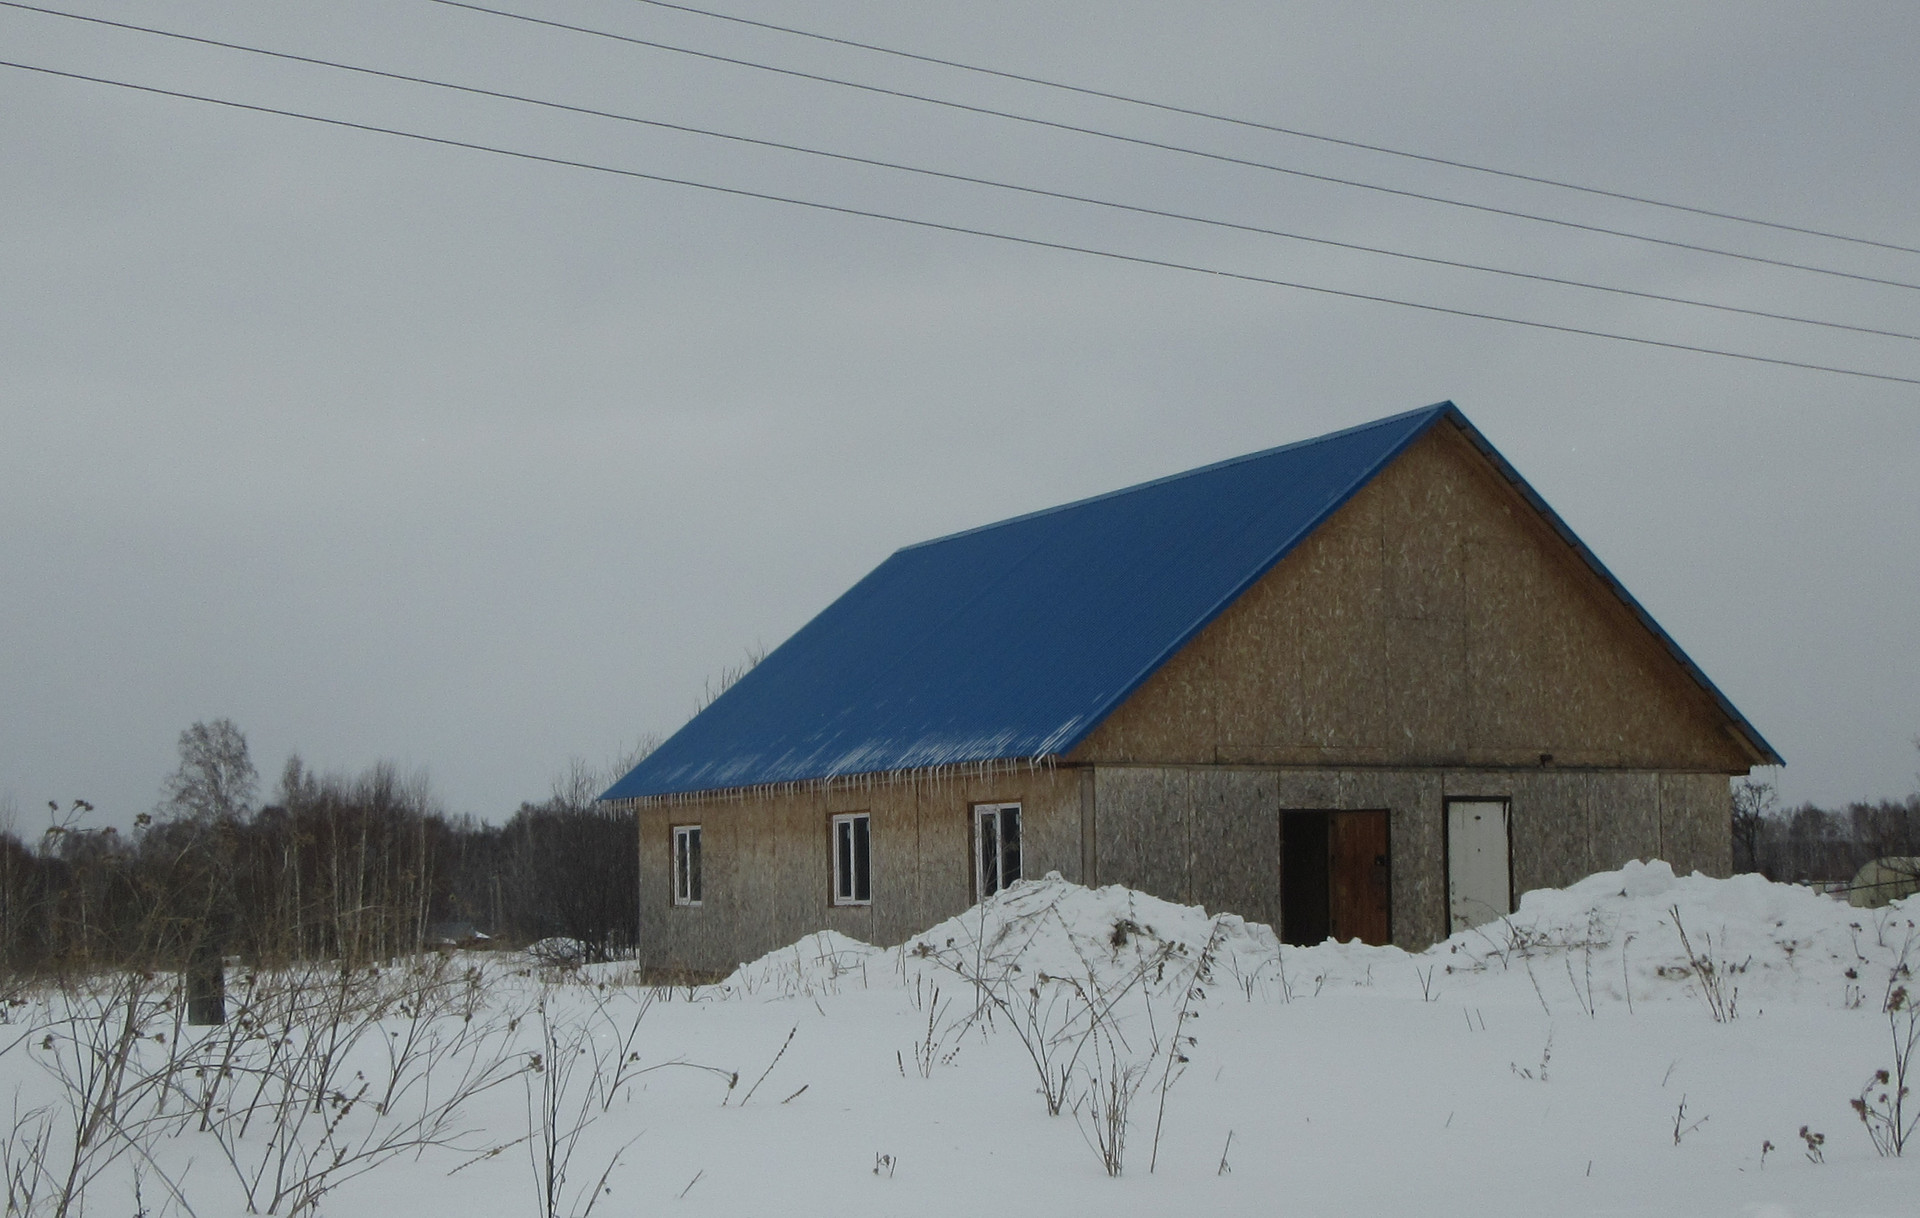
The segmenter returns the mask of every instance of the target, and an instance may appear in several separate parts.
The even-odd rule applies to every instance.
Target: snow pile
[[[1089,890],[1051,873],[1041,881],[1016,883],[990,901],[926,930],[899,949],[918,959],[968,976],[1020,978],[1044,976],[1082,978],[1106,990],[1140,977],[1162,984],[1171,966],[1195,964],[1203,951],[1229,969],[1256,968],[1276,957],[1279,945],[1271,928],[1229,914],[1210,918],[1203,908],[1176,904],[1118,886]]]
[[[836,994],[847,988],[902,987],[953,976],[999,985],[1046,978],[1076,978],[1106,991],[1139,980],[1166,985],[1169,965],[1190,968],[1203,950],[1229,972],[1265,970],[1277,960],[1279,945],[1271,928],[1230,915],[1211,917],[1200,907],[1180,905],[1119,886],[1089,889],[1050,873],[1043,880],[1020,880],[982,903],[891,948],[878,948],[833,931],[818,932],[742,966],[721,984],[722,994],[781,999]]]
[[[1532,987],[1548,996],[1569,995],[1588,1013],[1609,1002],[1700,1001],[1717,1020],[1726,1021],[1771,1002],[1822,1001],[1857,1007],[1864,1001],[1878,1001],[1899,963],[1920,948],[1914,937],[1920,902],[1899,903],[1877,911],[1860,911],[1801,886],[1772,883],[1754,874],[1719,880],[1699,874],[1677,878],[1668,864],[1656,861],[1596,874],[1565,889],[1528,892],[1515,915],[1456,935],[1423,955],[1446,959],[1446,975],[1525,972]]]
[[[884,980],[893,966],[886,951],[833,930],[808,935],[739,968],[717,987],[722,995],[777,998],[812,997],[840,994],[843,985],[864,989]]]
[[[1590,1014],[1602,1003],[1697,1001],[1725,1003],[1716,1017],[1738,1016],[1739,1005],[1821,998],[1854,1005],[1881,997],[1877,990],[1909,947],[1920,912],[1920,897],[1873,911],[1860,911],[1803,887],[1772,883],[1759,876],[1678,878],[1666,862],[1633,862],[1562,889],[1528,891],[1512,916],[1458,933],[1420,953],[1354,942],[1283,948],[1270,927],[1116,886],[1088,890],[1055,874],[1022,882],[892,948],[882,948],[827,930],[741,966],[719,988],[722,995],[773,999],[837,994],[847,989],[904,988],[953,976],[1001,987],[1047,978],[1071,978],[1108,992],[1141,979],[1156,988],[1191,972],[1205,949],[1208,975],[1253,997],[1287,1000],[1334,985],[1429,997],[1442,977],[1454,988],[1502,988],[1498,978],[1519,977],[1549,1010],[1569,1000]]]

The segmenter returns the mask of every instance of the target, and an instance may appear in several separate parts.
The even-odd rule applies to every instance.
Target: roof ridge
[[[901,546],[893,553],[901,554],[993,530],[1081,508],[1089,505],[1274,456],[1283,453],[1335,440],[1360,432],[1407,422],[1417,417],[1429,415],[1436,417],[1449,411],[1459,413],[1456,405],[1449,399],[1428,406],[1365,422],[1313,437],[1229,458],[1104,492]]]

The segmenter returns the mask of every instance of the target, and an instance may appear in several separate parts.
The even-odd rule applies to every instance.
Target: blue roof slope
[[[1453,406],[1442,404],[912,546],[899,550],[790,638],[601,796],[615,800],[1067,753],[1159,667],[1440,418],[1454,419],[1765,753],[1772,753],[1719,692]]]
[[[901,549],[834,602],[605,793],[604,799],[622,799],[1068,752],[1165,661],[1452,406],[1444,404]]]

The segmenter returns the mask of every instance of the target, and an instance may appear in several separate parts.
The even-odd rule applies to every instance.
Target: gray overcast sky
[[[0,791],[31,834],[46,799],[90,798],[113,823],[153,805],[183,726],[226,715],[246,729],[268,786],[289,751],[336,770],[387,758],[425,770],[451,810],[499,820],[578,754],[597,762],[685,720],[707,680],[757,642],[775,645],[898,545],[1452,397],[1787,757],[1786,798],[1838,801],[1912,791],[1920,716],[1920,388],[1505,326],[784,207],[0,69]],[[1920,11],[1909,2],[1368,5],[711,0],[735,13],[1383,144],[1919,246]],[[1493,217],[889,100],[417,1],[48,0],[57,7],[671,120],[1336,238],[1909,332],[1920,331],[1920,294]],[[1366,292],[1920,377],[1920,345],[1515,282],[838,165],[190,46],[0,7],[0,57],[602,163]],[[524,12],[1330,173],[1920,283],[1920,256],[1753,229],[992,81],[611,0],[497,0]]]

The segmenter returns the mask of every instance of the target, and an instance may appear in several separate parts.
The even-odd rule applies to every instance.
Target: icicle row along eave
[[[738,803],[765,797],[779,797],[926,782],[935,791],[951,783],[989,779],[1006,773],[1052,771],[1060,759],[1052,753],[1028,757],[991,759],[806,779],[607,800],[605,804],[633,809],[671,807],[711,803]]]

